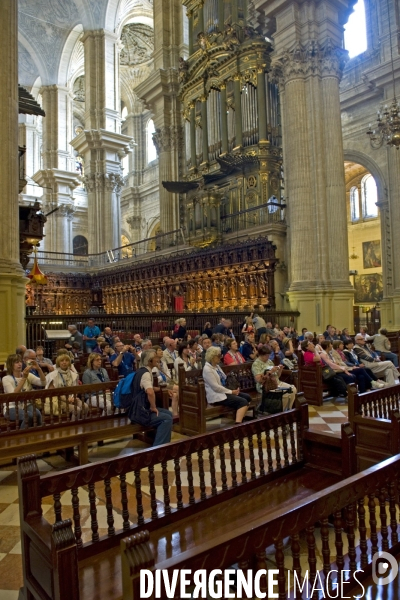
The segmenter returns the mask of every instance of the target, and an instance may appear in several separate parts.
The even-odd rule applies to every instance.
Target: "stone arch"
[[[368,155],[359,151],[355,150],[348,149],[344,149],[344,160],[349,161],[360,164],[366,168],[373,176],[376,182],[378,191],[378,195],[379,201],[383,201],[387,199],[387,183],[384,175],[381,169],[373,159]]]
[[[41,80],[43,85],[45,85],[49,78],[47,69],[43,61],[34,46],[32,46],[30,42],[23,35],[20,30],[18,33],[18,41],[25,49],[29,54],[35,65],[38,70],[38,75]]]
[[[70,33],[64,45],[60,62],[58,73],[58,85],[66,86],[72,76],[82,74],[85,66],[81,64],[82,60],[79,61],[79,64],[75,65],[71,64],[75,53],[76,55],[77,45],[79,39],[83,32],[83,24],[77,24]]]

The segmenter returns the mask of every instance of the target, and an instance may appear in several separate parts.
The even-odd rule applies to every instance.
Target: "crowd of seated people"
[[[294,329],[267,322],[256,313],[251,313],[240,328],[244,340],[235,339],[230,319],[223,318],[213,327],[211,322],[206,322],[201,335],[191,338],[187,331],[185,318],[178,319],[170,335],[164,337],[161,345],[153,347],[151,339],[142,339],[141,334],[134,334],[131,343],[126,344],[107,326],[102,333],[93,319],[89,320],[82,335],[74,324],[69,326],[70,337],[58,354],[54,366],[51,359],[44,356],[44,347],[38,346],[36,353],[22,346],[18,347],[18,354],[10,356],[7,365],[7,376],[3,378],[4,391],[21,391],[43,387],[64,387],[77,385],[81,377],[81,383],[88,384],[109,381],[109,375],[104,367],[105,361],[118,370],[119,377],[125,377],[146,367],[157,378],[159,386],[165,386],[171,399],[172,416],[179,416],[178,370],[181,363],[185,370],[203,369],[207,400],[210,404],[225,403],[236,408],[236,421],[241,423],[247,411],[249,399],[238,390],[227,390],[221,365],[238,365],[252,361],[252,370],[258,391],[268,390],[269,398],[275,391],[282,392],[282,411],[292,407],[296,392],[295,387],[280,381],[282,368],[297,369],[298,356],[294,349],[303,353],[305,364],[319,363],[335,372],[332,378],[325,381],[332,395],[345,397],[347,393],[346,384],[356,383],[360,393],[399,382],[396,354],[390,352],[390,343],[384,328],[376,336],[368,336],[366,330],[361,330],[353,342],[348,329],[338,330],[332,325],[328,325],[324,333],[318,335],[314,345],[314,334],[304,327],[299,338]],[[84,417],[90,405],[103,409],[103,415],[112,413],[111,395],[98,396],[94,394],[83,399],[65,398],[64,411]],[[90,351],[85,372],[80,376],[72,364],[85,349]],[[8,418],[20,421],[21,427],[25,425],[26,417],[15,405]],[[28,407],[28,426],[33,422],[34,407]],[[41,422],[42,414],[36,409],[36,423]],[[273,413],[275,404],[271,399],[270,409]],[[264,411],[269,412],[268,405],[264,405]],[[374,343],[375,349],[370,348],[369,343]],[[379,358],[384,353],[386,361]],[[148,385],[147,375],[143,384]]]

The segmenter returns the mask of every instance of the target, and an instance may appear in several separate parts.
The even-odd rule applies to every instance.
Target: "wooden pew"
[[[224,406],[215,406],[207,403],[206,398],[204,382],[202,378],[202,369],[185,371],[183,365],[179,367],[178,379],[179,377],[179,416],[180,432],[186,435],[195,435],[206,432],[206,420],[227,415],[232,415],[234,411]],[[227,374],[234,373],[239,381],[241,391],[248,394],[253,398],[249,408],[255,409],[261,401],[261,395],[256,391],[255,382],[251,370],[252,363],[248,362],[241,365],[225,365],[221,366],[222,370]]]
[[[247,527],[257,506],[280,508],[297,497],[304,499],[349,475],[354,453],[354,435],[344,426],[341,444],[332,443],[332,436],[326,436],[325,465],[313,464],[313,452],[307,454],[306,443],[312,444],[308,429],[308,406],[296,400],[296,407],[290,411],[162,446],[65,471],[40,475],[34,456],[22,457],[18,462],[23,567],[26,598],[30,599],[85,600],[122,598],[119,546],[121,539],[146,529],[157,535],[163,530],[175,529],[181,535],[179,552],[199,542],[202,535],[201,522],[203,511],[221,514],[220,522],[229,528],[231,520],[239,519]],[[201,524],[191,541],[183,534],[188,522]],[[136,494],[128,493],[126,480],[133,472]],[[198,486],[194,486],[194,464],[198,465]],[[43,514],[42,504],[53,503],[53,509]],[[105,509],[107,516],[106,523],[99,523],[99,515]],[[228,502],[232,513],[221,511],[221,507]],[[98,503],[100,497],[105,503],[99,514]],[[169,552],[176,546],[176,542],[164,549]],[[90,512],[90,523],[85,524]]]
[[[88,447],[91,443],[128,436],[152,430],[152,428],[131,423],[125,415],[125,411],[118,409],[113,406],[111,415],[103,414],[103,409],[99,407],[99,403],[106,396],[106,391],[110,392],[108,398],[112,401],[113,391],[117,385],[118,381],[112,382],[27,392],[16,394],[2,394],[0,398],[0,456],[2,460],[10,460],[28,453],[37,453],[58,450],[78,446],[79,464],[84,464],[88,462]],[[74,414],[63,414],[61,409],[54,415],[53,402],[50,402],[50,414],[44,415],[45,400],[49,398],[61,407],[61,396],[74,396]],[[9,419],[9,405],[18,401],[24,406],[26,429],[21,429],[19,423]],[[87,413],[77,414],[78,399],[84,400],[86,394],[92,394],[96,392],[97,406],[88,406]],[[42,414],[42,424],[38,425],[35,410],[33,414],[33,426],[28,428],[27,408],[29,404],[35,404]]]
[[[260,581],[260,592],[233,597],[263,597],[296,598],[398,598],[398,581],[391,587],[372,586],[370,580],[377,552],[387,552],[399,562],[400,552],[399,533],[400,457],[396,456],[357,475],[303,498],[296,498],[284,504],[253,502],[250,522],[241,518],[240,511],[244,506],[229,500],[211,510],[205,510],[196,523],[185,521],[176,526],[165,527],[157,531],[145,531],[138,535],[128,537],[121,542],[121,566],[123,581],[123,600],[137,600],[141,598],[139,586],[141,569],[166,571],[171,582],[173,570],[185,570],[189,584],[185,591],[190,593],[194,588],[193,573],[199,569],[205,570],[208,576],[214,570],[235,569],[234,564],[247,575],[247,569],[252,569],[252,581],[257,570],[265,569]],[[271,568],[279,570],[274,577],[276,584],[269,584],[265,571]],[[180,580],[178,576],[176,599],[180,589]],[[362,582],[368,593],[364,593],[358,582]],[[167,597],[162,583],[161,597]],[[333,536],[328,528],[333,523]],[[312,593],[314,582],[316,591]]]
[[[391,386],[361,394],[357,393],[357,388],[351,384],[348,388],[348,417],[356,438],[357,471],[361,471],[391,456],[400,453],[400,385]]]
[[[305,365],[302,352],[298,352],[298,391],[303,392],[306,400],[310,405],[322,406],[324,398],[323,393],[329,390],[327,385],[323,382],[322,375],[322,368],[320,364],[316,363],[312,365]],[[325,396],[327,398],[332,396]]]

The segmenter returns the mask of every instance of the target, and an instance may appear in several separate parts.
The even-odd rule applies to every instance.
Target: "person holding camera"
[[[135,361],[136,351],[133,347],[129,345],[125,345],[120,341],[115,344],[115,353],[110,357],[110,361],[113,366],[118,368],[119,375],[126,377],[130,373],[134,371],[134,365]]]
[[[280,381],[280,376],[283,369],[283,365],[276,366],[270,359],[272,352],[272,348],[263,346],[258,350],[258,358],[252,363],[252,372],[256,382],[256,390],[263,395],[269,392],[284,392],[282,395],[282,411],[291,410],[296,396],[297,390],[295,387],[287,383]],[[267,412],[276,412],[268,409],[268,402],[266,402]]]
[[[20,355],[15,354],[8,356],[6,364],[7,375],[2,380],[3,388],[5,393],[15,393],[31,391],[34,385],[38,387],[44,387],[46,382],[45,376],[37,362],[33,360],[23,368],[22,361]],[[26,425],[31,428],[34,424],[34,416],[33,412],[35,409],[36,425],[41,425],[42,421],[42,417],[40,411],[31,404],[27,404],[26,410],[27,424],[25,421],[25,411],[24,402],[18,403],[8,403],[8,407],[4,405],[3,413],[11,421],[15,421],[18,419],[21,429],[25,429]],[[32,374],[33,369],[39,376]]]

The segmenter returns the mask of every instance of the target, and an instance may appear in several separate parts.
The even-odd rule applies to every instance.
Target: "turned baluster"
[[[61,497],[60,493],[53,494],[54,504],[55,522],[62,521],[62,507],[60,499]]]
[[[287,439],[287,426],[283,424],[282,429],[282,435],[283,447],[284,463],[285,467],[290,465],[289,461],[289,457]]]
[[[301,582],[301,574],[300,551],[300,539],[299,534],[294,534],[291,538],[291,549],[293,564],[293,568],[292,566],[294,581],[295,585],[297,586],[296,581]],[[298,586],[296,587],[297,594],[299,594]]]
[[[320,528],[322,544],[323,567],[323,571],[326,579],[327,574],[331,570],[330,559],[329,533],[329,522],[327,518],[323,518],[321,521],[321,528]]]
[[[210,447],[208,452],[209,452],[210,473],[211,483],[211,495],[213,496],[217,495],[217,491],[216,472],[215,466],[214,447]]]
[[[114,521],[113,510],[112,496],[111,483],[111,479],[105,479],[104,482],[105,487],[106,507],[107,518],[108,532],[108,536],[112,536],[115,535]]]
[[[78,488],[71,488],[72,503],[73,511],[74,531],[76,542],[78,548],[82,547],[82,531],[80,521],[79,503]]]
[[[379,418],[384,418],[382,403],[382,399],[378,399],[377,403],[378,405],[378,410]]]
[[[259,465],[259,472],[260,476],[266,475],[265,474],[264,463],[263,456],[264,458],[263,452],[262,437],[262,433],[258,431],[257,436],[257,445],[258,449]]]
[[[144,522],[142,497],[141,484],[141,479],[140,470],[134,471],[135,477],[136,502],[137,506],[137,524],[141,526]]]
[[[396,486],[393,480],[389,485],[389,509],[390,517],[391,539],[392,545],[398,542],[397,526],[396,509]]]
[[[368,504],[369,514],[371,547],[371,555],[373,556],[378,550],[378,538],[377,529],[376,512],[375,495],[371,493],[368,497],[369,499]]]
[[[170,514],[171,512],[170,502],[169,489],[168,475],[167,462],[163,462],[161,463],[162,467],[162,473],[163,491],[164,513],[165,514]]]
[[[205,500],[207,497],[206,493],[205,476],[204,467],[203,452],[204,451],[200,450],[197,452],[198,458],[199,473],[200,489],[200,496],[201,500]]]
[[[182,489],[181,478],[180,459],[175,457],[174,461],[175,481],[176,491],[177,505],[177,509],[182,509],[183,507],[183,500]]]
[[[336,558],[336,563],[339,571],[343,569],[344,563],[343,550],[342,527],[342,516],[341,511],[334,512],[334,526],[335,536]]]
[[[187,469],[188,488],[189,496],[189,504],[194,504],[195,502],[195,498],[193,480],[194,482],[193,475],[193,471],[191,454],[187,454],[189,455],[186,455]]]
[[[346,507],[346,527],[348,543],[349,566],[352,574],[357,568],[356,556],[355,543],[355,525],[354,523],[355,505],[352,503]]]
[[[89,492],[89,499],[90,511],[91,521],[92,541],[96,543],[99,539],[98,528],[97,514],[96,501],[95,484],[88,484]]]
[[[241,479],[242,483],[246,483],[247,481],[247,477],[246,462],[243,438],[239,438],[239,450],[241,469]]]
[[[157,502],[156,496],[155,479],[154,466],[148,466],[149,480],[150,499],[151,511],[151,519],[158,519]]]
[[[358,526],[360,537],[360,542],[359,542],[361,554],[361,569],[365,569],[368,564],[367,541],[367,531],[365,517],[366,512],[364,504],[365,500],[364,497],[358,500]]]
[[[297,463],[297,459],[296,444],[295,434],[294,430],[293,423],[290,423],[289,426],[290,440],[292,463],[293,464]]]
[[[266,570],[268,569],[265,550],[261,552],[256,554],[256,570]],[[268,594],[267,579],[265,575],[262,575],[260,578],[259,588],[262,594],[265,594],[265,597],[268,598]]]
[[[256,479],[256,475],[255,460],[254,451],[253,436],[248,436],[249,457],[250,463],[251,480],[252,480]]]
[[[286,572],[284,568],[284,562],[283,541],[279,540],[274,544],[275,548],[275,556],[277,568],[279,569],[279,573],[277,578],[278,584],[278,595],[281,600],[286,600]]]
[[[129,516],[127,491],[126,476],[125,474],[121,474],[120,477],[121,502],[122,510],[123,526],[123,530],[129,530],[130,528]]]
[[[220,464],[221,474],[222,490],[224,491],[228,490],[227,479],[226,465],[225,458],[225,449],[223,444],[219,444],[219,452]]]
[[[234,442],[230,440],[229,445],[230,459],[231,469],[232,487],[236,487],[237,485],[236,461],[235,455]]]
[[[278,470],[282,468],[280,451],[280,447],[279,432],[277,427],[273,429],[274,433],[275,448],[276,464],[276,469]]]
[[[381,488],[379,496],[380,515],[381,527],[381,533],[382,547],[381,549],[385,551],[389,549],[387,518],[386,505],[387,491],[385,488]]]
[[[274,472],[273,471],[273,465],[272,452],[271,445],[270,432],[269,428],[266,432],[267,453],[268,473]]]
[[[316,546],[314,532],[314,526],[310,526],[306,528],[306,537],[308,553],[309,575],[309,581],[314,582],[316,575],[317,571],[316,566],[317,563],[315,550]]]

